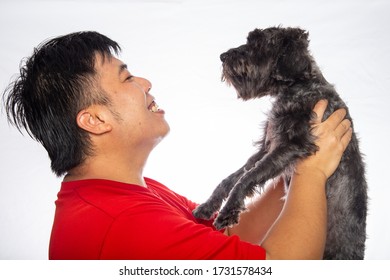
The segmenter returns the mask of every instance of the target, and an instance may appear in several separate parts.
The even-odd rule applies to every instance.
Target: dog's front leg
[[[212,194],[207,201],[201,204],[193,211],[193,215],[198,218],[209,220],[220,208],[223,202],[223,200],[227,198],[231,190],[234,186],[237,181],[242,175],[245,171],[245,166],[244,166],[223,180],[214,190]]]
[[[254,167],[243,175],[231,191],[229,198],[224,207],[220,212],[214,224],[217,229],[221,229],[228,226],[238,223],[240,213],[245,210],[245,198],[251,196],[255,192],[256,188],[261,188],[268,180],[276,177],[285,171],[289,167],[297,161],[297,159],[306,157],[311,153],[307,152],[304,152],[302,148],[295,148],[291,146],[286,147],[280,147],[276,148],[270,153],[256,163]]]
[[[220,208],[224,200],[228,197],[230,192],[242,176],[249,170],[253,169],[254,165],[263,158],[266,153],[266,146],[262,145],[259,151],[256,153],[247,161],[245,165],[229,176],[222,181],[215,189],[212,194],[207,201],[200,205],[193,211],[193,215],[198,218],[209,220]]]

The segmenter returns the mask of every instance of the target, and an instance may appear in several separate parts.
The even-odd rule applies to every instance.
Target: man
[[[9,120],[20,129],[25,128],[32,137],[41,142],[48,152],[53,172],[58,176],[65,175],[58,197],[49,250],[49,259],[298,259],[321,259],[326,237],[326,207],[325,184],[336,168],[352,134],[349,120],[344,120],[345,110],[338,110],[325,121],[321,122],[327,103],[321,100],[314,108],[317,117],[313,122],[313,130],[319,150],[316,154],[300,162],[297,166],[285,201],[281,199],[284,195],[283,184],[281,180],[268,187],[264,194],[248,206],[249,210],[241,215],[239,224],[220,232],[214,229],[211,221],[196,220],[191,213],[196,204],[170,190],[159,182],[143,177],[143,170],[150,153],[169,131],[169,126],[164,117],[164,111],[159,108],[150,92],[152,85],[148,80],[132,75],[125,64],[114,56],[121,50],[116,42],[96,32],[79,32],[53,39],[39,46],[21,69],[20,75],[6,92],[6,107]]]

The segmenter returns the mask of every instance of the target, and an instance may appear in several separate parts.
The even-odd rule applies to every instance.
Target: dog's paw
[[[214,215],[215,211],[209,207],[209,205],[205,203],[199,205],[193,212],[194,217],[206,220],[210,220],[213,215]]]
[[[217,230],[221,230],[222,229],[238,223],[240,211],[234,211],[230,213],[227,213],[221,212],[218,216],[214,222],[214,225]]]
[[[216,219],[214,222],[214,226],[219,230],[238,223],[239,221],[239,217],[241,212],[246,211],[245,204],[240,202],[237,200],[233,202],[230,202],[232,201],[226,203],[225,207],[221,210]]]

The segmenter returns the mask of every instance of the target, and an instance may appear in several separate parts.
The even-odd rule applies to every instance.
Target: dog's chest
[[[265,127],[264,132],[264,144],[267,151],[267,152],[271,152],[277,147],[277,143],[279,142],[277,138],[278,138],[277,131],[274,129],[276,128],[275,124],[270,121],[268,121]]]

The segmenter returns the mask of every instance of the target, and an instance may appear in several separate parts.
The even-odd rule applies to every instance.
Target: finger
[[[313,112],[315,116],[315,118],[312,122],[312,124],[320,124],[322,121],[323,116],[326,110],[328,103],[329,102],[325,99],[324,99],[317,102],[313,109]]]
[[[351,121],[347,119],[345,119],[336,127],[335,132],[335,133],[339,140],[340,139],[344,136],[344,134],[348,132],[348,131],[351,127]]]
[[[342,108],[341,108],[332,113],[325,122],[329,125],[329,128],[334,129],[336,129],[338,126],[344,119],[346,115],[346,109]]]
[[[352,138],[353,133],[353,129],[350,127],[347,131],[343,136],[340,141],[343,147],[343,152],[344,152],[350,142]]]

